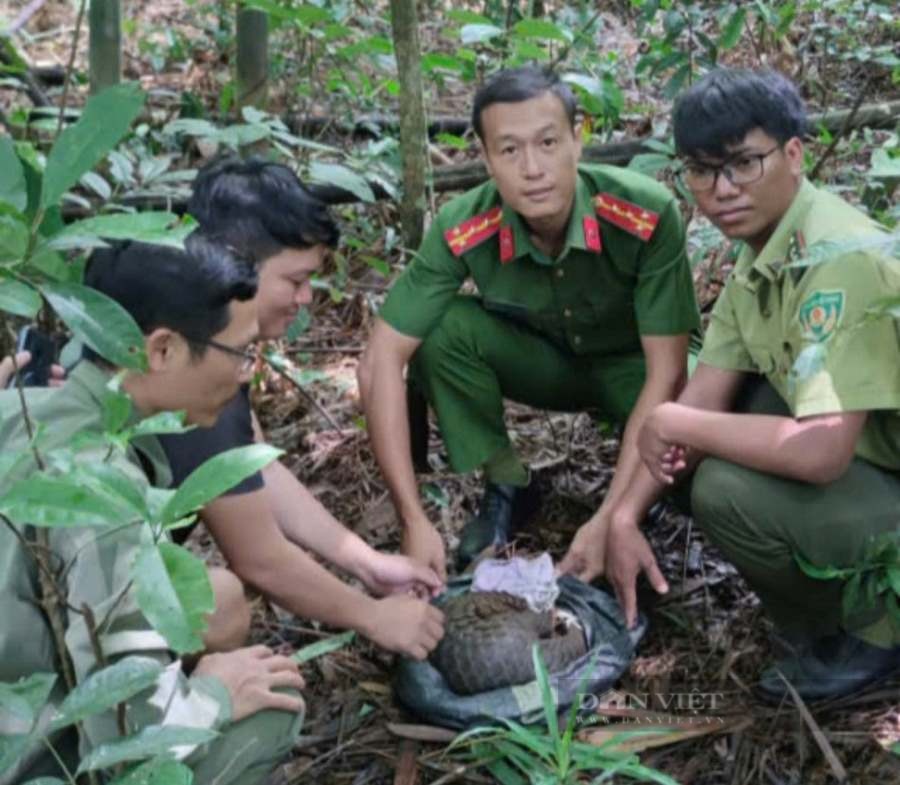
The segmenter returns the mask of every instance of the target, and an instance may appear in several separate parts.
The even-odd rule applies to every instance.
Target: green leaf
[[[177,411],[173,412],[162,412],[143,419],[130,429],[131,438],[150,435],[173,434],[183,433],[191,430],[196,426],[185,425],[185,411]]]
[[[188,767],[167,757],[157,757],[134,768],[123,776],[113,781],[108,785],[193,785],[193,773]]]
[[[281,455],[284,452],[265,444],[256,444],[234,448],[219,454],[206,461],[189,475],[177,490],[175,495],[163,511],[163,522],[167,523],[175,521],[194,511],[229,490],[242,480],[260,470]]]
[[[24,732],[28,732],[31,726],[45,704],[57,679],[56,674],[38,673],[13,683],[0,682],[0,715],[12,715],[25,723],[28,727],[24,728]]]
[[[723,27],[717,43],[720,49],[725,50],[733,48],[740,39],[746,17],[746,8],[738,8],[729,18]]]
[[[39,288],[59,316],[78,338],[116,367],[142,371],[146,369],[146,361],[143,336],[140,329],[128,312],[118,303],[97,290],[75,283],[54,282],[44,284]]]
[[[673,160],[670,156],[658,153],[642,153],[633,157],[629,163],[627,168],[635,170],[649,176],[655,176],[658,172],[663,170],[672,164]]]
[[[22,260],[26,254],[30,237],[30,233],[26,224],[11,215],[3,214],[0,218],[0,262],[17,262]]]
[[[39,293],[28,284],[12,279],[0,277],[0,310],[19,316],[25,317],[30,319],[35,317],[41,306],[41,298]]]
[[[862,577],[863,573],[857,571],[849,580],[844,587],[842,593],[842,608],[845,616],[852,615],[854,611],[858,611],[860,606]]]
[[[36,779],[29,780],[25,785],[67,785],[64,781],[56,777],[40,777]]]
[[[809,577],[820,580],[844,579],[854,574],[854,570],[850,568],[844,569],[831,566],[820,567],[811,563],[807,560],[799,553],[795,552],[794,557],[802,571]]]
[[[469,45],[479,43],[483,43],[499,36],[503,35],[505,31],[501,28],[491,24],[484,24],[477,23],[473,24],[466,24],[460,30],[460,40],[465,45]]]
[[[289,327],[285,335],[285,339],[289,342],[295,341],[297,338],[308,330],[311,324],[311,315],[307,306],[301,306],[298,311],[297,315]]]
[[[448,19],[461,24],[479,24],[490,25],[491,21],[488,17],[469,10],[461,9],[452,9],[447,14]]]
[[[120,84],[103,91],[89,99],[78,121],[62,133],[56,141],[48,157],[41,194],[40,207],[46,208],[57,203],[65,192],[76,183],[84,173],[92,169],[123,137],[143,106],[145,96],[135,84]]]
[[[176,214],[165,212],[148,212],[131,214],[123,213],[98,216],[81,220],[67,225],[65,229],[51,240],[52,247],[72,247],[72,241],[81,241],[86,238],[127,239],[171,246],[182,247],[185,238],[195,227],[190,224],[182,223]]]
[[[890,566],[887,570],[887,575],[890,586],[894,593],[900,596],[900,566]]]
[[[14,144],[9,136],[1,136],[0,141],[0,202],[10,205],[20,212],[24,212],[27,206],[27,187],[23,167],[16,153]]]
[[[900,157],[891,157],[885,148],[879,148],[873,152],[871,160],[871,166],[867,174],[869,177],[878,178],[895,178],[900,177]]]
[[[180,546],[167,542],[162,542],[157,545],[146,545],[142,547],[134,563],[132,571],[138,605],[156,630],[162,634],[173,649],[180,654],[195,652],[203,648],[202,632],[206,629],[207,615],[215,611],[215,601],[205,566],[202,561]]]
[[[309,177],[312,181],[336,186],[344,189],[352,193],[365,202],[375,202],[375,196],[366,180],[359,174],[342,165],[317,161],[313,161],[309,168]]]
[[[545,717],[551,738],[555,740],[559,738],[559,733],[557,711],[557,703],[552,691],[546,666],[541,656],[539,647],[536,642],[532,647],[532,657],[537,681],[540,689]]]
[[[544,40],[553,40],[565,42],[569,42],[572,38],[571,34],[552,23],[545,20],[530,18],[521,20],[513,28],[515,35],[526,38],[532,38]]]
[[[112,767],[119,763],[144,759],[167,753],[180,746],[203,744],[217,737],[218,733],[214,731],[181,726],[148,726],[135,735],[99,745],[81,761],[77,773]]]
[[[158,661],[145,657],[129,656],[112,665],[92,674],[68,694],[51,721],[51,731],[59,730],[87,718],[101,713],[129,699],[155,684],[163,669]]]
[[[68,477],[72,482],[83,484],[99,495],[106,497],[110,505],[115,507],[119,514],[121,524],[133,520],[147,520],[150,516],[145,497],[145,485],[121,469],[108,463],[93,462],[79,465]]]
[[[111,509],[109,498],[66,478],[49,476],[43,473],[37,472],[16,483],[0,498],[0,511],[14,522],[22,525],[29,524],[45,527],[73,527],[123,523],[121,510]]]
[[[102,427],[105,432],[113,434],[118,433],[127,423],[132,410],[132,402],[130,396],[122,390],[113,391],[108,389],[103,399]]]
[[[340,649],[352,642],[355,636],[355,632],[351,630],[325,639],[303,647],[296,652],[292,657],[296,662],[302,664],[321,656]]]

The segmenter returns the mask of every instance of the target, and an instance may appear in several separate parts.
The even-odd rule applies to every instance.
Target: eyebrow
[[[557,124],[554,122],[546,125],[538,129],[532,136],[540,136],[548,132],[557,130]],[[527,137],[516,135],[511,133],[507,133],[500,136],[497,141],[501,143],[507,141],[517,141]]]

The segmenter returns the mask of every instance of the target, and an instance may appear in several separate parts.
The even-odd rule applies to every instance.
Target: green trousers
[[[858,562],[871,538],[900,528],[900,476],[858,458],[853,460],[844,476],[824,487],[782,478],[709,457],[700,463],[692,481],[691,505],[695,521],[748,581],[779,630],[789,638],[810,640],[843,629],[885,649],[900,644],[900,625],[890,618],[883,604],[843,611],[841,597],[843,581],[812,579],[801,571],[793,554],[798,553],[815,566],[849,567]],[[768,383],[756,381],[739,410],[751,413],[789,415],[788,407]]]
[[[511,445],[504,421],[504,397],[538,408],[561,411],[588,410],[619,424],[627,420],[645,380],[645,364],[642,352],[624,355],[574,355],[529,327],[485,309],[477,297],[457,295],[441,321],[420,346],[410,364],[410,380],[424,393],[435,411],[453,470],[466,473],[484,464],[493,454]]]

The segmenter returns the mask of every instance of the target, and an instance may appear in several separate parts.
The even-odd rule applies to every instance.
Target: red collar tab
[[[444,236],[453,254],[458,257],[480,244],[492,236],[498,231],[502,218],[502,207],[498,206],[481,214],[477,215],[446,231]]]
[[[594,203],[597,214],[607,221],[646,242],[650,239],[659,221],[659,215],[632,203],[614,196],[608,193],[601,193],[594,196]]]
[[[583,229],[585,245],[588,250],[598,252],[602,251],[602,241],[598,223],[595,217],[587,215],[583,217]]]
[[[511,261],[515,255],[515,245],[513,232],[511,226],[508,225],[501,227],[499,236],[500,258],[501,263],[505,264]]]

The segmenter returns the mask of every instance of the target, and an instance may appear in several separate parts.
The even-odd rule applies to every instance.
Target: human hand
[[[408,523],[404,528],[401,540],[401,552],[418,563],[432,569],[442,583],[446,582],[447,577],[446,566],[446,555],[444,542],[434,526],[424,518],[419,521]]]
[[[582,581],[588,583],[604,572],[608,520],[606,516],[595,515],[578,529],[568,550],[558,567],[559,574],[570,574]]]
[[[424,660],[437,645],[444,633],[444,615],[439,609],[422,600],[412,596],[395,594],[376,601],[374,613],[363,633],[368,638],[386,650],[399,653],[417,660]]]
[[[305,684],[296,662],[288,657],[276,655],[267,646],[257,645],[223,653],[205,655],[199,661],[194,672],[198,675],[211,675],[222,681],[230,693],[232,705],[232,721],[236,722],[264,709],[275,709],[297,713],[305,707],[302,697],[288,693],[275,691],[276,686],[300,690]]]
[[[8,356],[0,360],[0,388],[5,388],[15,373],[16,366],[21,371],[31,362],[31,352],[26,350],[15,353],[15,363],[12,356]],[[49,386],[54,387],[58,387],[64,384],[66,376],[65,369],[60,365],[54,364],[50,366],[49,379]]]
[[[386,554],[375,551],[357,571],[358,576],[370,591],[377,596],[383,596],[400,593],[413,593],[419,597],[435,596],[443,591],[444,583],[431,567],[426,567],[406,556],[394,554]]]
[[[647,577],[652,587],[660,594],[668,593],[668,585],[659,568],[651,547],[637,525],[633,521],[621,522],[613,520],[608,529],[606,548],[606,575],[614,589],[629,628],[635,625],[637,618],[636,581],[642,571]]]
[[[687,467],[686,451],[684,447],[673,442],[667,436],[670,419],[678,416],[679,404],[669,402],[657,406],[645,419],[638,435],[638,449],[642,459],[651,475],[659,482],[669,485],[674,483],[677,475]]]

